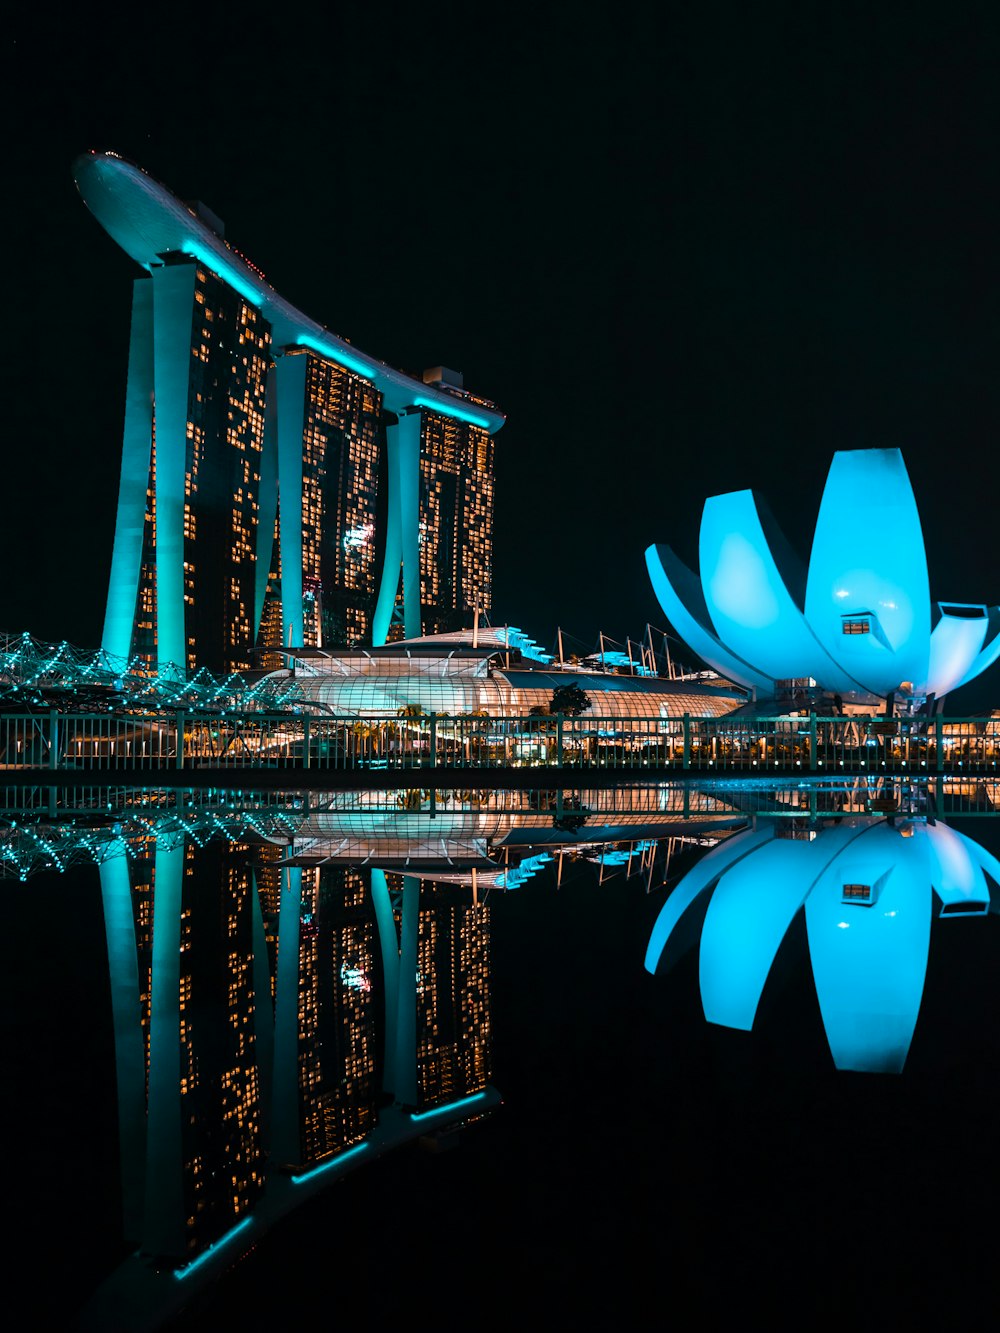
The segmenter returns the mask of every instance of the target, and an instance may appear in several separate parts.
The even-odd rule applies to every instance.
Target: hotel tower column
[[[184,858],[184,842],[172,847],[158,839],[155,854],[146,1161],[146,1188],[142,1248],[148,1254],[184,1255],[185,1249],[182,1146],[180,990],[181,917]]]
[[[99,866],[109,966],[114,1037],[124,1238],[131,1243],[138,1243],[142,1233],[146,1139],[146,1079],[144,1043],[140,1017],[141,1008],[138,963],[126,840],[120,838]]]
[[[295,867],[284,870],[279,912],[272,1091],[270,1112],[271,1126],[270,1156],[277,1165],[297,1165],[301,1154],[299,1074],[298,1054],[299,1028],[300,924],[302,906],[302,869]]]
[[[388,513],[383,572],[373,622],[373,646],[380,646],[386,642],[400,579],[400,563],[402,567],[404,630],[406,638],[418,638],[421,633],[419,546],[419,504],[421,412],[414,410],[398,416],[397,422],[386,426],[388,467]]]
[[[416,1107],[418,1099],[416,1036],[417,983],[420,897],[420,878],[406,874],[403,878],[402,909],[400,928],[400,947],[396,1018],[395,1101],[400,1105]]]
[[[371,872],[371,894],[374,908],[382,958],[385,1012],[386,1016],[383,1061],[383,1090],[394,1094],[396,1085],[396,1022],[398,1014],[399,965],[399,941],[385,871],[374,867]]]
[[[278,511],[277,400],[277,366],[272,364],[268,372],[259,493],[259,510],[256,537],[256,554],[253,625],[256,635],[261,632],[273,556],[275,522]]]
[[[192,321],[197,266],[192,263],[166,265],[153,270],[153,349],[156,461],[156,600],[157,666],[162,674],[171,663],[183,679],[187,669],[184,560],[185,479],[188,451],[187,433]]]
[[[153,431],[153,283],[144,277],[134,281],[121,473],[110,577],[102,643],[105,653],[125,659],[131,659],[146,517]]]
[[[304,355],[284,355],[277,358],[273,375],[277,402],[278,503],[280,546],[282,607],[282,646],[301,646],[304,642],[303,605],[303,540],[302,533],[303,437],[307,364],[309,359]]]

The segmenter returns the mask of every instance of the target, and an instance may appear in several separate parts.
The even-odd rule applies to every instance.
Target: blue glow
[[[281,643],[294,645],[305,641],[305,609],[303,595],[303,534],[302,517],[303,473],[303,434],[305,427],[305,400],[308,364],[306,357],[277,357],[272,384],[276,391],[277,437],[277,474],[280,522],[279,530],[282,618]]]
[[[989,912],[990,893],[978,854],[979,848],[972,840],[939,822],[925,830],[928,843],[932,885],[942,903],[942,916]]]
[[[728,679],[749,689],[757,689],[770,693],[773,688],[773,680],[728,651],[718,640],[696,617],[681,598],[664,564],[664,559],[669,558],[680,568],[680,563],[669,549],[650,546],[645,553],[647,568],[654,592],[666,616],[678,633],[699,657]]]
[[[129,354],[124,435],[117,515],[102,646],[109,654],[126,659],[130,656],[142,554],[152,437],[153,369],[153,283],[138,280],[134,285]]]
[[[941,618],[931,634],[928,676],[928,691],[942,696],[958,686],[966,677],[982,647],[988,625],[987,608],[983,608],[982,618],[954,616],[942,611]]]
[[[349,966],[345,962],[340,969],[340,980],[347,988],[365,992],[370,992],[372,988],[371,981],[362,968]]]
[[[899,449],[838,451],[831,462],[815,530],[809,568],[805,607],[806,619],[824,648],[847,672],[875,694],[886,695],[907,680],[925,692],[929,661],[930,597],[926,555],[917,507],[903,459]],[[886,644],[875,634],[844,634],[843,619],[859,612],[877,616]],[[867,512],[878,513],[868,549],[859,548],[857,527],[851,516]]]
[[[364,548],[372,538],[374,531],[374,524],[368,523],[348,528],[343,539],[343,546],[348,550]]]
[[[960,685],[964,685],[982,673],[1000,657],[1000,634],[996,634],[992,641],[985,647],[981,651],[973,661],[968,670],[959,683]]]
[[[268,297],[264,286],[256,286],[245,276],[217,256],[211,248],[202,246],[197,240],[185,239],[181,247],[182,252],[196,259],[225,282],[247,301],[256,308],[262,307]]]
[[[173,1276],[179,1280],[185,1279],[216,1256],[221,1249],[229,1245],[235,1237],[245,1230],[253,1222],[253,1217],[247,1217],[209,1247],[199,1256],[183,1267],[174,1270]]]
[[[656,973],[669,940],[680,919],[702,891],[712,885],[725,870],[740,859],[769,841],[773,836],[773,828],[765,827],[759,830],[740,833],[717,845],[692,868],[676,886],[665,902],[653,927],[644,962],[645,969],[651,973]]]
[[[546,664],[550,663],[554,660],[552,655],[543,651],[538,644],[519,628],[509,625],[504,627],[503,634],[503,642],[506,647],[519,650],[523,657]]]
[[[370,381],[375,381],[376,372],[367,364],[344,350],[338,342],[322,340],[307,334],[301,334],[296,339],[297,345],[309,348],[325,358],[335,361],[360,376]]]
[[[718,631],[718,619],[735,620],[738,625],[753,630],[774,629],[779,618],[778,583],[773,563],[765,559],[758,545],[741,532],[726,528],[714,534],[703,516],[701,528],[701,569],[708,593],[709,604]],[[745,493],[713,497],[706,505],[706,517],[710,507],[716,518],[723,502],[741,499]],[[706,535],[718,537],[714,550],[706,552]],[[714,559],[711,568],[705,554],[710,554]]]
[[[496,885],[498,889],[516,889],[522,884],[527,884],[528,880],[552,860],[552,856],[547,852],[541,852],[535,856],[526,856],[515,865],[510,866],[497,878]]]
[[[716,634],[733,652],[772,678],[822,678],[829,688],[847,692],[858,689],[858,682],[845,674],[822,648],[788,591],[765,535],[753,491],[745,490],[709,498],[704,507],[700,531],[699,562],[707,606]]]
[[[773,840],[728,870],[713,894],[703,926],[700,953],[700,985],[704,1014],[707,1021],[735,1029],[751,1031],[763,988],[787,929],[826,862],[851,838],[856,836],[856,830],[848,827],[828,831],[827,836],[809,841]]]
[[[700,537],[700,581],[680,563],[668,546],[649,547],[645,557],[654,592],[671,624],[697,654],[727,678],[773,696],[778,680],[812,678],[824,689],[848,696],[886,696],[897,691],[914,699],[943,695],[972,679],[1000,656],[1000,634],[983,650],[990,619],[986,606],[976,615],[948,614],[952,603],[945,603],[933,634],[926,555],[918,511],[903,459],[899,449],[838,451],[831,462],[815,530],[804,596],[804,614],[772,552],[751,490],[709,497],[703,510]],[[860,546],[856,520],[870,509],[879,516]]]
[[[420,637],[421,630],[420,576],[419,571],[419,503],[420,414],[415,412],[402,415],[396,424],[386,426],[388,465],[388,515],[382,576],[372,625],[373,645],[378,646],[386,642],[401,578],[403,591],[404,635],[408,638]]]
[[[549,853],[542,853],[535,856],[525,857],[518,865],[507,868],[498,878],[496,887],[506,889],[515,889],[526,882],[543,868],[545,864],[551,862],[552,858]]]
[[[346,1162],[355,1158],[369,1149],[369,1143],[362,1143],[340,1153],[330,1161],[321,1164],[304,1173],[291,1175],[292,1184],[301,1184],[326,1172],[331,1172]]]
[[[713,893],[701,929],[699,968],[705,1018],[733,1029],[751,1030],[766,980],[786,932],[802,903],[814,983],[828,1045],[837,1069],[899,1073],[907,1059],[922,1001],[935,893],[942,903],[940,915],[986,915],[991,893],[984,871],[1000,877],[1000,863],[975,842],[940,822],[906,821],[897,825],[880,819],[852,818],[833,828],[820,829],[810,840],[778,838],[750,831],[718,845],[685,876],[668,897],[653,930],[646,958],[647,971],[661,970],[671,934],[699,893]]]
[[[483,428],[488,428],[490,423],[488,418],[464,408],[460,408],[449,403],[443,403],[437,400],[418,396],[413,399],[413,405],[426,408],[436,414],[452,417]]]
[[[445,1115],[482,1101],[486,1099],[486,1092],[479,1092],[456,1101],[421,1113],[410,1113],[410,1119],[415,1122],[425,1120],[429,1118]]]
[[[154,377],[156,456],[156,621],[157,669],[162,674],[176,673],[179,679],[185,678],[187,646],[185,588],[185,519],[187,436],[187,407],[190,384],[190,335],[196,271],[189,265],[157,268],[153,273],[153,373]]]
[[[864,831],[844,855],[835,859],[806,901],[806,921],[812,970],[828,1044],[837,1069],[865,1072],[900,1072],[905,1064],[920,1007],[927,964],[931,915],[931,892],[925,828],[918,828],[907,838],[889,825],[878,823]],[[879,884],[878,900],[871,906],[843,904],[845,883]]]

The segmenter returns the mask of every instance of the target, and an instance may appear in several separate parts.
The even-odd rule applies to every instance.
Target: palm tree
[[[355,755],[357,756],[359,749],[363,755],[369,753],[369,744],[371,741],[370,754],[377,754],[380,729],[377,725],[373,725],[372,720],[361,718],[354,722],[352,729],[354,740]]]
[[[403,732],[403,748],[405,754],[408,738],[410,742],[410,749],[412,753],[411,729],[405,725],[406,720],[420,719],[426,716],[424,710],[420,704],[410,703],[397,708],[396,717],[404,719]]]

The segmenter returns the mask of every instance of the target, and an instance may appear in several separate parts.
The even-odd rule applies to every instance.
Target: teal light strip
[[[443,403],[436,399],[432,400],[418,395],[413,401],[414,406],[423,407],[437,414],[452,417],[475,425],[485,429],[489,427],[490,423],[489,419],[483,416],[459,407]]]
[[[249,1226],[253,1219],[252,1217],[247,1217],[210,1246],[199,1256],[190,1263],[179,1269],[174,1269],[174,1277],[179,1280],[185,1279],[216,1255],[223,1248],[229,1245],[236,1236]]]
[[[411,1113],[409,1118],[413,1121],[422,1121],[432,1117],[443,1115],[457,1110],[461,1108],[486,1099],[486,1092],[480,1092],[451,1103],[420,1113]]]
[[[214,252],[199,245],[197,241],[186,239],[181,246],[182,252],[198,260],[235,290],[246,300],[256,308],[261,308],[267,295],[262,287],[255,287],[236,270],[220,260]]]
[[[336,1167],[364,1152],[370,1147],[366,1141],[341,1153],[330,1161],[322,1164],[300,1175],[292,1175],[291,1179],[294,1184],[300,1184]]]
[[[307,334],[297,336],[296,345],[307,347],[321,355],[342,365],[357,374],[370,381],[374,381],[376,377],[375,372],[364,363],[342,351],[339,345],[332,342],[326,343]]]

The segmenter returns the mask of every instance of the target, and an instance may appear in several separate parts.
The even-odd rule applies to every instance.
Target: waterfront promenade
[[[0,782],[20,784],[34,777],[92,780],[96,774],[193,785],[229,780],[252,786],[336,784],[447,787],[458,785],[562,786],[628,777],[714,773],[731,777],[800,774],[995,774],[1000,757],[1000,717],[787,716],[747,718],[530,716],[497,718],[474,714],[347,717],[284,712],[118,714],[64,713],[53,710],[0,716]]]

